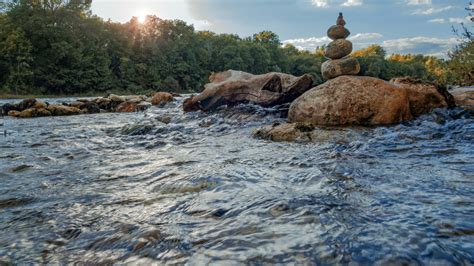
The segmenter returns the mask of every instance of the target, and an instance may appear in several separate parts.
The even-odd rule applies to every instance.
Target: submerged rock
[[[211,83],[205,85],[205,90],[200,94],[191,98],[186,99],[183,105],[184,112],[188,112],[200,110],[206,111],[213,110],[222,105],[234,105],[240,103],[252,103],[263,106],[272,106],[291,102],[307,90],[311,88],[313,81],[310,75],[304,75],[300,77],[296,77],[288,74],[278,73],[271,73],[260,75],[255,75],[239,71],[230,70],[211,75],[210,79]]]
[[[174,99],[172,94],[167,92],[158,92],[154,94],[151,101],[152,105],[156,105],[163,106],[167,103],[172,102]]]
[[[279,142],[321,142],[345,140],[347,141],[351,131],[340,128],[327,129],[323,128],[317,128],[310,123],[285,123],[283,124],[277,124],[266,126],[256,129],[253,133],[253,137],[263,139]]]

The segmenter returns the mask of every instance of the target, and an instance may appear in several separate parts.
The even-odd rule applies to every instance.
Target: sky
[[[133,16],[141,16],[152,14],[165,19],[180,19],[194,25],[197,30],[209,30],[219,33],[232,33],[245,37],[264,30],[270,30],[278,34],[284,44],[290,43],[301,49],[313,50],[317,47],[330,42],[326,35],[327,29],[335,23],[338,13],[343,12],[348,28],[351,32],[350,40],[354,43],[354,50],[373,44],[382,45],[389,53],[419,53],[441,57],[446,57],[448,51],[457,44],[457,39],[451,29],[452,25],[458,25],[462,22],[472,25],[465,9],[468,5],[469,0],[93,0],[92,12],[106,19],[125,23]]]

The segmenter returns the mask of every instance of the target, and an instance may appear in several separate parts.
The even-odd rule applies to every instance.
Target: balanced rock
[[[220,106],[225,105],[233,105],[241,103],[252,103],[263,106],[273,106],[291,102],[312,87],[313,81],[311,75],[304,75],[300,77],[296,77],[288,74],[278,73],[271,73],[260,75],[255,75],[240,71],[229,70],[211,75],[210,79],[211,83],[206,84],[203,92],[196,96],[186,99],[183,105],[184,112],[188,112],[200,110],[207,111],[215,109]]]
[[[343,26],[333,25],[335,26],[332,26],[328,29],[327,34],[328,37],[333,40],[341,39],[345,39],[350,35],[350,31]]]
[[[334,41],[333,41],[326,46],[324,53],[325,57],[332,59],[339,59],[344,57],[348,55],[352,52],[353,47],[352,42],[349,41],[344,39],[338,39]]]
[[[323,63],[321,67],[322,76],[327,80],[335,78],[340,76],[347,75],[357,75],[360,71],[360,65],[357,59],[349,57],[335,60],[329,60]]]

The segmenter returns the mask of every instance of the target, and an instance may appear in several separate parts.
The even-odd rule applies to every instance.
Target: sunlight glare
[[[139,11],[141,12],[137,12],[136,15],[138,22],[142,24],[146,22],[147,14],[147,12],[145,11]]]

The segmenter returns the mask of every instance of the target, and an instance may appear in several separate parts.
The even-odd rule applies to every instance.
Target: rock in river
[[[158,92],[154,94],[151,101],[152,105],[164,106],[165,104],[173,101],[174,99],[172,94],[167,92]]]
[[[340,76],[310,90],[294,101],[290,107],[289,114],[289,122],[305,122],[317,125],[381,125],[398,123],[409,120],[423,113],[428,112],[435,108],[443,108],[448,106],[442,95],[431,89],[420,89],[422,85],[393,83],[371,77],[349,76]]]
[[[252,103],[264,106],[272,106],[291,102],[306,91],[311,88],[313,81],[311,75],[304,75],[300,77],[296,77],[288,74],[278,73],[271,73],[260,75],[255,75],[239,71],[230,70],[211,75],[210,79],[211,83],[205,85],[205,89],[201,94],[185,100],[183,107],[184,111],[188,112],[200,110],[207,111],[215,109],[220,106],[225,105],[234,105],[240,103]]]

